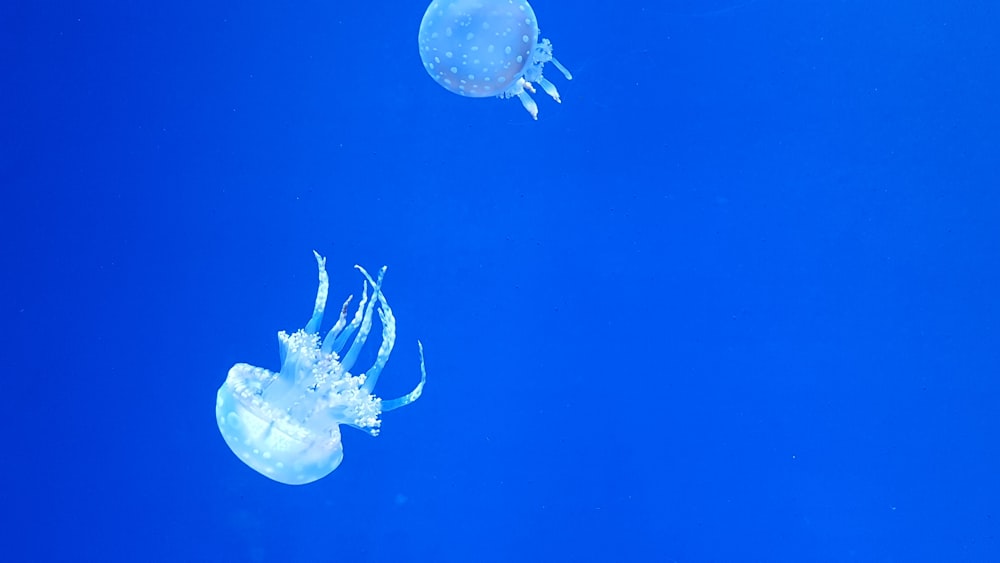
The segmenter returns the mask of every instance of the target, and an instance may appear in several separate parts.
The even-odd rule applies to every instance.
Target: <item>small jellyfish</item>
[[[386,268],[380,270],[376,281],[360,266],[355,267],[366,277],[360,303],[352,321],[346,320],[350,296],[342,306],[338,320],[322,340],[318,334],[326,305],[329,283],[324,258],[314,252],[319,268],[319,287],[312,316],[304,328],[290,335],[283,331],[278,333],[281,367],[278,373],[243,363],[234,365],[217,395],[216,415],[220,432],[233,453],[254,470],[278,482],[295,485],[313,482],[331,473],[343,460],[340,425],[347,424],[377,436],[381,425],[380,414],[410,404],[419,398],[426,380],[422,347],[419,342],[421,378],[415,389],[405,396],[390,400],[382,400],[373,393],[377,380],[391,353],[395,339],[395,319],[381,288]],[[365,373],[354,375],[350,372],[370,333],[374,308],[377,303],[382,326],[382,340],[373,364]],[[368,287],[373,295],[368,300]]]
[[[552,62],[568,80],[572,79],[571,73],[552,56],[552,45],[548,39],[540,39],[536,16],[526,0],[434,0],[425,12],[418,35],[419,52],[425,69],[436,82],[453,93],[470,97],[517,97],[533,118],[537,119],[537,105],[530,94],[535,93],[534,82],[557,102],[561,100],[555,85],[541,75],[545,62]]]

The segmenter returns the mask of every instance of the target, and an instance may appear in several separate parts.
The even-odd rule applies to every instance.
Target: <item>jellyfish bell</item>
[[[548,61],[557,67],[568,80],[572,79],[571,73],[553,57],[551,41],[541,38],[534,11],[526,0],[433,0],[426,10],[418,34],[419,51],[425,70],[439,85],[456,94],[468,97],[517,97],[533,118],[537,119],[538,107],[530,94],[535,93],[535,83],[557,102],[562,102],[556,86],[543,76],[543,67]]]

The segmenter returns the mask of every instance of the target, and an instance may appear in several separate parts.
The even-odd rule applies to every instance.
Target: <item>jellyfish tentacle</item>
[[[533,85],[523,78],[519,78],[520,89],[515,89],[516,95],[521,102],[523,106],[529,113],[533,119],[537,120],[538,108],[536,103],[528,92],[534,93]]]
[[[381,400],[381,412],[388,412],[407,405],[419,399],[422,394],[423,388],[426,382],[426,371],[422,344],[418,339],[418,347],[420,359],[421,379],[415,388],[407,395],[397,398],[389,400]]]
[[[370,393],[372,393],[382,370],[386,364],[393,349],[396,335],[395,324],[395,319],[391,309],[383,292],[379,291],[378,296],[380,308],[378,312],[382,323],[382,342],[376,356],[376,360],[370,369],[366,373],[366,378],[363,388]]]
[[[561,71],[561,72],[568,81],[573,79],[571,72],[556,59],[553,57],[551,57],[550,60],[557,69]]]
[[[337,320],[323,339],[323,353],[326,354],[333,352],[333,344],[337,337],[347,324],[347,308],[351,303],[351,299],[355,299],[353,295],[348,295],[344,303],[340,308],[340,315]]]
[[[376,356],[375,361],[370,369],[365,372],[366,377],[363,389],[371,393],[373,393],[379,377],[390,356],[395,340],[395,319],[390,309],[387,308],[378,310],[383,327],[382,334],[382,342]],[[387,307],[387,305],[383,300],[383,306]]]
[[[334,339],[332,344],[329,348],[330,351],[340,354],[349,339],[361,324],[366,303],[368,302],[368,281],[363,283],[363,290],[361,299],[359,303],[358,308],[352,320]],[[328,348],[324,342],[324,349]]]
[[[539,77],[537,81],[544,91],[557,102],[561,104],[561,99],[559,95],[558,91],[556,87],[552,82],[548,80],[543,77]]]
[[[328,296],[329,282],[329,278],[325,265],[327,260],[314,250],[314,255],[316,259],[319,271],[319,285],[315,302],[314,310],[312,316],[304,329],[308,334],[316,334],[322,322],[323,317]]]
[[[345,370],[350,370],[356,361],[361,350],[366,341],[372,325],[372,316],[375,304],[381,293],[381,288],[386,269],[383,265],[378,275],[377,282],[375,282],[372,296],[365,310],[358,333],[350,347],[344,356],[341,362]],[[365,276],[368,283],[372,283],[371,278],[361,265],[355,265]]]

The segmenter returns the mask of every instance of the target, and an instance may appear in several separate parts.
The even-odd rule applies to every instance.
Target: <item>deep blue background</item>
[[[995,2],[906,2],[762,0],[534,1],[540,24],[574,81],[547,69],[564,96],[561,106],[539,94],[540,120],[534,123],[516,101],[462,99],[438,87],[421,68],[415,41],[425,2],[7,2],[0,11],[0,158],[4,401],[0,405],[0,554],[9,561],[983,561],[998,560],[998,404],[1000,400],[1000,237],[998,79],[1000,11]],[[429,380],[421,401],[386,416],[380,438],[345,429],[345,462],[331,477],[301,488],[273,483],[244,466],[225,446],[214,423],[215,392],[236,361],[277,368],[276,331],[303,326],[315,292],[314,248],[329,256],[333,302],[361,287],[352,264],[390,265],[385,288],[399,321],[399,342],[379,389],[384,396],[401,395],[418,380],[416,338],[425,342]]]

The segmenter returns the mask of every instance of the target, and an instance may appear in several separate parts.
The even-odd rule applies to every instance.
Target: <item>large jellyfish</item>
[[[338,320],[322,339],[318,335],[327,300],[329,281],[323,257],[314,252],[319,267],[319,286],[312,316],[305,327],[290,335],[283,331],[278,333],[281,362],[279,373],[242,363],[233,366],[217,395],[216,413],[219,430],[232,451],[252,469],[278,482],[295,485],[313,482],[331,473],[343,460],[340,425],[345,424],[377,436],[380,428],[380,414],[405,406],[419,398],[426,380],[422,346],[419,342],[421,381],[408,395],[385,401],[372,394],[377,380],[389,357],[395,342],[395,318],[381,289],[386,267],[380,270],[376,281],[360,266],[355,266],[365,278],[361,300],[353,319],[348,323],[347,312],[351,296],[343,303]],[[364,373],[353,375],[351,371],[369,335],[376,301],[382,326],[382,340],[373,365]],[[368,298],[369,286],[373,295]]]
[[[425,69],[436,82],[451,92],[468,97],[517,97],[533,118],[537,120],[538,108],[530,94],[535,93],[534,82],[558,103],[561,99],[555,85],[542,76],[544,64],[550,61],[568,80],[572,79],[571,73],[552,56],[552,45],[548,39],[539,39],[539,30],[534,12],[526,0],[434,0],[427,9],[421,23],[418,36],[419,51]]]

